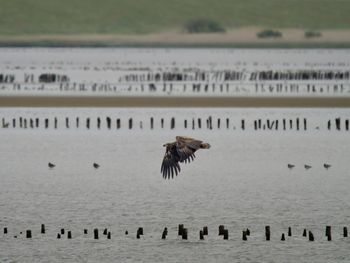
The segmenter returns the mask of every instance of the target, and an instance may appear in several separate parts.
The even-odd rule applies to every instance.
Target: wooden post
[[[175,127],[175,118],[173,118],[175,117],[171,118],[171,129],[174,129]]]
[[[183,228],[182,234],[182,238],[183,240],[187,240],[188,238],[188,232],[187,228]]]
[[[217,128],[220,129],[221,124],[221,120],[219,117],[217,120]]]
[[[72,239],[72,235],[71,231],[67,231],[67,237],[68,239]]]
[[[119,129],[121,128],[121,122],[119,118],[116,120],[116,128]]]
[[[69,119],[70,118],[66,117],[66,128],[68,129],[70,127],[69,124]]]
[[[94,239],[99,239],[98,233],[98,229],[96,227],[94,230]]]
[[[246,231],[242,231],[242,239],[243,241],[247,241],[247,232]]]
[[[226,118],[226,128],[229,129],[229,118]],[[254,121],[254,123],[255,123],[255,122]]]
[[[307,119],[305,118],[303,119],[304,125],[304,130],[307,130]]]
[[[164,126],[164,120],[165,119],[161,118],[161,127],[163,130]]]
[[[63,227],[61,230],[61,234],[64,235],[65,231],[65,229]]]
[[[107,235],[107,239],[111,239],[111,232],[108,232]]]
[[[45,225],[43,224],[41,224],[41,234],[45,234]]]
[[[200,240],[204,240],[204,237],[203,232],[201,229],[199,232],[199,236]]]
[[[283,130],[286,130],[286,120],[284,119],[282,120],[283,124]]]
[[[179,224],[178,227],[178,235],[182,235],[184,227],[184,225],[183,224]]]
[[[270,241],[270,226],[265,226],[265,233],[266,241]]]
[[[331,241],[332,240],[331,235],[331,226],[326,226],[326,229],[325,234],[327,238],[328,241]]]
[[[35,120],[36,124],[36,128],[39,128],[39,118],[36,118]]]
[[[106,227],[103,232],[103,235],[107,235],[108,233],[108,231]]]
[[[192,128],[194,131],[195,127],[195,120],[196,119],[192,118]]]
[[[132,129],[133,124],[133,120],[131,117],[129,120],[129,129]]]
[[[201,118],[198,118],[198,128],[201,129]]]
[[[219,228],[219,234],[217,235],[224,235],[224,228],[225,230],[224,225],[220,225]]]
[[[283,233],[282,232],[281,241],[285,241],[285,234]]]
[[[154,127],[154,120],[152,116],[150,119],[150,126],[152,130]]]
[[[288,227],[288,236],[292,236],[292,234],[291,227]]]
[[[203,228],[203,235],[208,235],[208,228],[209,227],[205,226]]]
[[[45,128],[47,129],[49,126],[49,120],[47,117],[45,120]]]
[[[79,117],[76,117],[76,128],[79,128]]]
[[[7,227],[4,227],[3,231],[4,229],[4,234],[7,234],[8,232],[8,231]]]
[[[349,128],[349,119],[346,119],[345,122],[345,128],[348,132]]]
[[[305,229],[304,228],[302,236],[305,237],[307,236],[307,230]]]
[[[100,129],[101,125],[101,120],[99,116],[97,119],[97,128]]]
[[[59,232],[57,235],[57,239],[60,239],[61,238],[61,234]]]
[[[336,129],[338,130],[342,129],[340,127],[341,122],[341,118],[336,118],[335,121],[336,125]]]
[[[165,227],[162,234],[162,239],[166,239],[167,233],[168,235],[167,227]]]
[[[347,227],[343,227],[343,237],[348,237],[348,231]]]
[[[145,234],[143,232],[143,227],[139,227],[138,229],[138,233],[141,235]]]
[[[296,121],[296,129],[299,130],[299,118],[297,118]]]
[[[86,229],[84,229],[84,233],[85,235],[88,234],[88,230]]]
[[[126,235],[128,235],[128,231],[126,229],[125,234]]]
[[[184,123],[184,128],[187,129],[187,120],[185,118]]]
[[[31,230],[26,230],[26,238],[32,238],[32,234]]]
[[[241,129],[244,130],[245,130],[245,121],[243,118],[241,121]]]
[[[111,129],[111,118],[110,117],[106,117],[107,128],[110,129]]]
[[[314,237],[312,232],[310,230],[309,232],[309,241],[314,241]]]
[[[90,118],[87,118],[86,121],[86,125],[87,129],[90,129]]]
[[[229,236],[229,234],[228,229],[224,229],[223,235],[223,239],[226,240],[228,240]]]
[[[246,235],[249,236],[250,236],[250,231],[247,227],[246,231]]]

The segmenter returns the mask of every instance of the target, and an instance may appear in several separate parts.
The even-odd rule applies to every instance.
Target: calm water
[[[242,262],[349,262],[349,238],[342,238],[342,227],[350,225],[349,131],[345,130],[344,121],[350,118],[350,111],[346,109],[184,109],[18,109],[0,109],[0,117],[11,124],[6,128],[0,128],[0,228],[8,227],[9,235],[0,234],[0,257],[2,262]],[[183,165],[180,175],[172,180],[164,180],[160,173],[160,165],[164,152],[163,143],[172,141],[176,135],[192,136],[211,143],[212,149],[199,151],[193,163]],[[307,119],[307,130],[254,130],[254,119]],[[184,128],[183,119],[201,118],[205,120],[210,115],[215,120],[213,130],[205,128]],[[27,118],[50,119],[50,128],[18,128],[19,117]],[[114,126],[109,130],[103,120],[100,130],[96,126],[96,117],[106,118],[121,118],[122,127],[118,130]],[[107,228],[112,231],[112,239],[108,240],[104,237],[96,241],[92,239],[92,228]],[[177,235],[177,225],[184,223],[189,232],[188,241],[182,241]],[[72,231],[73,239],[55,239],[61,227]],[[91,118],[91,127],[88,131],[81,121],[78,129],[71,123],[77,117],[84,121],[87,116]],[[229,229],[229,241],[217,236],[219,224],[223,224]],[[218,117],[230,119],[230,127],[218,129],[216,121]],[[310,242],[301,236],[304,227],[315,234],[315,242]],[[199,230],[206,224],[209,228],[209,236],[203,241],[199,241]],[[329,243],[324,236],[325,225],[332,225],[333,241]],[[264,225],[271,225],[271,242],[264,241]],[[286,233],[290,225],[294,234],[284,242],[279,241],[282,233]],[[246,242],[241,241],[242,230],[248,227],[251,231],[251,235]],[[135,239],[137,227],[144,227],[144,236],[139,240]],[[19,233],[32,228],[33,239],[29,240]],[[341,117],[341,131],[335,130],[334,119]],[[160,240],[164,227],[168,227],[168,240]],[[40,234],[40,223],[46,224],[47,232],[44,236]],[[134,128],[130,130],[127,125],[129,117],[134,119]],[[154,129],[150,130],[149,119],[151,115],[155,120]],[[51,123],[54,117],[58,117],[58,126],[55,130]],[[65,117],[71,118],[70,129],[65,128]],[[171,129],[169,122],[173,116],[176,120],[176,127]],[[51,170],[46,166],[49,161],[57,166]],[[94,161],[102,166],[97,170],[92,167]],[[327,162],[333,166],[327,170],[322,166]],[[13,129],[11,122],[14,117],[18,125]],[[163,129],[159,123],[162,117],[166,121]],[[295,168],[288,170],[287,163],[295,164]],[[240,128],[242,118],[246,123],[245,129]],[[83,228],[89,229],[89,234],[84,237]],[[303,164],[308,164],[313,167],[306,171]],[[331,131],[326,127],[331,119]],[[124,235],[125,230],[129,230],[129,236]],[[139,124],[142,120],[142,130]]]

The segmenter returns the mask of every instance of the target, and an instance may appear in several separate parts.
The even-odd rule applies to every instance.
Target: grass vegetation
[[[67,0],[0,0],[0,35],[48,34],[140,34],[161,32],[171,30],[181,30],[186,22],[203,17],[216,23],[226,29],[248,26],[257,26],[267,28],[300,28],[305,29],[312,28],[316,30],[329,29],[350,29],[350,0],[222,0],[218,1],[210,0],[175,0],[171,1],[157,0]]]

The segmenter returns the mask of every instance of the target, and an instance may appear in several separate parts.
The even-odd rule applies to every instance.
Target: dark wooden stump
[[[270,241],[270,226],[265,226],[265,233],[266,241]]]
[[[229,233],[227,229],[224,229],[223,238],[224,240],[228,240],[229,238]]]
[[[183,224],[179,224],[178,227],[178,235],[182,235],[184,227],[184,225]]]
[[[246,231],[242,231],[242,239],[243,241],[247,241],[247,232]]]
[[[208,228],[209,227],[205,226],[203,228],[203,235],[208,235]]]
[[[308,231],[309,237],[309,241],[314,241],[314,236],[312,232],[310,231]]]
[[[343,237],[348,237],[348,231],[347,227],[343,227]]]
[[[288,236],[292,236],[292,234],[291,227],[288,227]]]
[[[182,233],[182,238],[183,240],[187,240],[188,238],[188,232],[187,228],[183,228]]]
[[[204,240],[203,230],[200,230],[199,232],[199,236],[200,240]]]
[[[220,225],[219,228],[219,234],[217,235],[224,235],[224,231],[225,229],[224,225]]]
[[[281,241],[285,241],[285,234],[283,233],[282,232]]]
[[[32,238],[32,234],[31,230],[26,230],[26,238]]]
[[[96,227],[94,230],[94,239],[99,239],[99,235],[98,230]]]
[[[41,224],[41,234],[45,234],[45,225],[43,224]]]
[[[67,231],[67,237],[68,239],[72,239],[72,232],[71,231]]]

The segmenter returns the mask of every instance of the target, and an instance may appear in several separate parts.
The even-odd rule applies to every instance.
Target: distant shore
[[[282,38],[258,38],[256,34],[262,30],[262,28],[250,27],[227,31],[226,33],[220,33],[188,34],[176,32],[172,32],[148,34],[138,34],[134,35],[130,34],[89,34],[67,35],[56,35],[52,34],[42,35],[0,35],[0,46],[4,47],[13,46],[18,47],[37,46],[60,47],[84,47],[133,46],[160,47],[164,46],[181,47],[279,47],[296,47],[315,48],[319,47],[350,48],[350,30],[321,30],[322,36],[318,37],[307,38],[304,36],[305,30],[299,29],[283,29],[279,30],[282,34]]]
[[[99,97],[83,96],[79,97],[49,96],[2,96],[0,99],[0,108],[3,107],[291,107],[320,108],[324,107],[339,108],[345,108],[350,107],[350,98],[342,98],[338,97],[330,98],[292,97],[208,97],[122,97]]]

